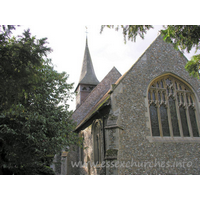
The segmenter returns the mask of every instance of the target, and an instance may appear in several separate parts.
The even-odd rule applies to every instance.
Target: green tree
[[[173,44],[175,49],[179,49],[182,51],[186,50],[189,53],[193,47],[194,49],[195,47],[196,51],[200,49],[200,25],[166,25],[168,26],[163,26],[163,30],[160,30],[161,34],[163,35],[163,39],[167,42]],[[125,43],[126,43],[127,39],[135,42],[138,35],[143,39],[148,30],[153,28],[153,26],[151,25],[116,25],[118,26],[110,25],[103,25],[101,26],[101,30],[100,32],[102,33],[105,27],[109,28],[113,28],[117,31],[118,31],[120,27],[122,29]],[[191,60],[187,63],[185,67],[188,72],[195,77],[199,78],[200,72],[199,74],[200,68],[200,54],[196,55],[194,55]]]
[[[59,73],[55,71],[52,62],[46,57],[52,50],[47,46],[47,38],[39,39],[31,36],[30,30],[24,31],[23,35],[16,37],[11,37],[11,30],[16,28],[11,26],[3,29],[0,34],[0,123],[0,166],[4,174],[53,174],[53,171],[48,167],[52,161],[54,155],[66,147],[76,142],[76,135],[73,133],[74,125],[71,119],[72,112],[69,109],[67,102],[72,96],[71,90],[74,84],[67,83],[68,75],[65,73]]]

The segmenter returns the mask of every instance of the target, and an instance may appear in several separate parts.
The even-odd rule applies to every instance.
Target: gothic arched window
[[[93,125],[93,142],[94,146],[93,144],[94,150],[94,163],[100,164],[102,162],[103,158],[103,135],[102,130],[101,123],[98,119]]]
[[[80,160],[82,163],[83,165],[84,163],[84,132],[81,132],[80,134],[80,138],[82,138],[81,141],[82,139],[82,143],[80,147],[79,146],[80,155],[79,153],[80,159]]]
[[[152,136],[159,136],[164,137],[168,136],[175,137],[199,137],[199,132],[197,116],[196,110],[197,108],[195,104],[195,98],[194,94],[190,88],[185,84],[181,81],[172,76],[168,75],[166,76],[155,80],[151,85],[148,91],[148,98],[150,118]]]

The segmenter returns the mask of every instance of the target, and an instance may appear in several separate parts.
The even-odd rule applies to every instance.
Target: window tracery
[[[171,137],[199,137],[199,133],[197,117],[195,101],[195,97],[193,93],[189,87],[181,81],[172,76],[169,75],[156,80],[151,84],[148,93],[148,98],[150,118],[151,130],[152,136]]]
[[[103,150],[103,137],[101,123],[98,119],[97,122],[96,120],[93,126],[93,134],[94,150],[94,160],[95,164],[100,164],[102,162],[103,156],[102,154]]]

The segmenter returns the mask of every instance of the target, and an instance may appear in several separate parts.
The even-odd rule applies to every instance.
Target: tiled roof
[[[98,110],[104,105],[107,104],[108,101],[110,97],[110,90],[108,90],[108,91],[101,99],[91,110],[84,118],[79,124],[76,128],[77,129],[90,119],[96,112]]]
[[[111,85],[115,83],[121,76],[121,75],[118,70],[114,67],[112,69],[106,76],[93,90],[88,96],[85,100],[74,112],[72,116],[73,120],[77,123],[77,127],[79,127],[81,122],[85,121],[85,118],[89,116],[87,115],[97,109],[99,104],[100,105],[106,98],[105,94],[108,92],[111,87]]]

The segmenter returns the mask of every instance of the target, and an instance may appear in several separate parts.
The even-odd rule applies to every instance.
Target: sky
[[[145,39],[141,39],[140,37],[137,37],[136,42],[129,41],[125,44],[122,32],[111,29],[105,28],[103,32],[100,34],[101,25],[77,25],[63,26],[62,29],[52,29],[52,26],[47,24],[39,24],[35,25],[22,25],[19,27],[13,33],[17,35],[22,33],[26,29],[30,28],[31,36],[36,36],[37,39],[47,37],[49,42],[48,46],[52,48],[54,51],[47,56],[51,58],[56,70],[59,72],[66,72],[69,76],[68,83],[74,83],[74,90],[78,83],[81,71],[85,47],[86,41],[86,26],[87,30],[88,44],[93,65],[96,75],[100,82],[108,73],[111,69],[115,66],[122,75],[131,68],[131,67],[148,47],[156,38],[163,27],[162,25],[154,25],[154,29],[149,30],[145,36]],[[75,97],[73,102],[69,101],[70,110],[75,110]],[[194,51],[189,54],[184,53],[189,60],[194,53]]]
[[[85,30],[86,25],[88,28],[88,42],[89,48],[97,78],[101,81],[106,74],[115,66],[121,74],[125,73],[136,61],[157,36],[159,30],[163,26],[155,26],[155,29],[148,32],[144,40],[138,38],[136,43],[130,42],[124,43],[122,33],[107,29],[100,35],[100,28],[101,24],[188,24],[199,24],[199,18],[198,5],[196,0],[191,0],[187,2],[170,0],[166,1],[151,0],[135,1],[125,0],[121,1],[113,0],[100,0],[102,1],[86,0],[65,1],[63,0],[55,1],[39,0],[30,1],[20,0],[1,1],[1,6],[0,17],[2,24],[25,24],[20,27],[21,31],[29,27],[32,34],[39,38],[48,37],[49,45],[53,50],[50,56],[58,72],[66,71],[69,75],[69,83],[74,82],[76,87],[80,75],[85,47],[85,41],[86,37]],[[67,182],[65,177],[50,177],[44,182],[42,177],[33,177],[25,176],[18,179],[8,179],[11,177],[6,177],[1,181],[4,192],[3,196],[8,197],[8,194],[14,198],[19,197],[22,199],[35,199],[42,195],[46,199],[63,199],[64,195],[68,197],[85,199],[83,194],[85,194],[89,187],[90,191],[96,192],[95,189],[103,186],[107,197],[128,199],[133,196],[133,187],[134,189],[134,197],[137,196],[141,199],[148,198],[153,189],[149,186],[157,183],[156,177],[146,178],[126,176],[127,177],[104,177],[102,179],[95,177],[95,184],[91,184],[91,179],[87,177],[81,180],[83,183],[77,193],[77,187],[73,186],[80,182],[80,177],[67,177]],[[177,193],[177,188],[182,190],[182,185],[185,181],[198,183],[198,180],[187,176],[177,182],[177,177],[169,177],[170,179],[159,178],[158,192],[154,195],[154,199],[156,200],[163,196],[163,188],[173,184],[175,190],[165,194],[166,199],[170,199],[172,194],[178,198],[187,199],[198,196],[198,191],[190,193],[190,187],[185,193]],[[97,199],[102,199],[102,195],[97,195],[90,193]],[[70,109],[75,109],[75,101],[70,104]],[[109,197],[110,188],[116,193],[111,192]],[[21,185],[25,190],[21,191]],[[12,186],[12,193],[9,191]],[[33,187],[36,192],[33,193]],[[195,187],[192,185],[191,190]],[[85,195],[87,199],[89,195]]]
[[[32,1],[18,0],[1,1],[1,6],[0,17],[2,24],[22,24],[18,31],[19,33],[24,29],[30,28],[32,35],[35,35],[39,39],[47,36],[49,44],[53,51],[49,56],[57,67],[55,69],[59,72],[66,71],[69,75],[69,83],[75,82],[74,88],[78,82],[81,70],[86,41],[85,26],[88,26],[88,43],[90,52],[97,78],[101,81],[114,65],[122,75],[132,66],[146,49],[153,42],[162,26],[157,26],[146,34],[144,40],[138,38],[136,43],[129,41],[125,44],[121,33],[113,30],[105,29],[101,35],[100,30],[101,24],[191,24],[199,24],[199,17],[198,6],[195,0],[191,0],[188,2],[170,0],[161,2],[157,0],[148,1],[131,1],[125,0],[121,1],[105,0],[100,1],[84,0],[68,1],[64,0],[54,1],[38,0]],[[38,198],[38,194],[50,199],[63,198],[63,195],[74,198],[74,193],[78,199],[83,197],[89,186],[91,191],[95,191],[96,188],[104,186],[104,189],[110,188],[118,192],[115,194],[111,193],[109,197],[114,198],[129,198],[133,196],[132,192],[135,187],[134,196],[139,196],[139,199],[148,198],[153,189],[148,186],[158,182],[154,177],[143,180],[139,177],[122,177],[111,177],[103,177],[103,180],[98,179],[95,184],[91,184],[91,179],[84,177],[83,183],[79,189],[79,193],[77,193],[77,187],[73,186],[80,182],[80,177],[68,177],[67,182],[65,177],[49,177],[49,180],[44,182],[41,177],[34,179],[27,176],[16,180],[3,179],[2,183],[5,185],[11,185],[14,192],[10,193],[10,187],[4,187],[6,197],[13,194],[13,197],[20,196],[21,199],[27,199],[27,196],[32,199]],[[173,179],[174,187],[182,189],[183,180],[177,181],[174,177],[170,177],[170,180],[159,179],[160,185],[158,185],[160,193],[158,192],[154,195],[154,199],[159,199],[162,194],[162,188],[172,183],[171,179]],[[171,194],[180,199],[180,194],[172,191],[169,195],[164,195],[169,199]],[[183,199],[192,198],[189,191],[188,194],[184,193],[181,197]],[[71,110],[75,110],[75,101],[69,102]],[[22,183],[28,183],[23,185],[25,193],[20,190]],[[191,181],[190,177],[184,177],[184,180]],[[102,200],[101,195],[94,197]],[[37,192],[33,194],[32,187]],[[191,193],[196,198],[196,192]],[[144,194],[144,185],[147,191]],[[45,189],[52,192],[47,193]],[[192,181],[198,181],[193,178]]]

